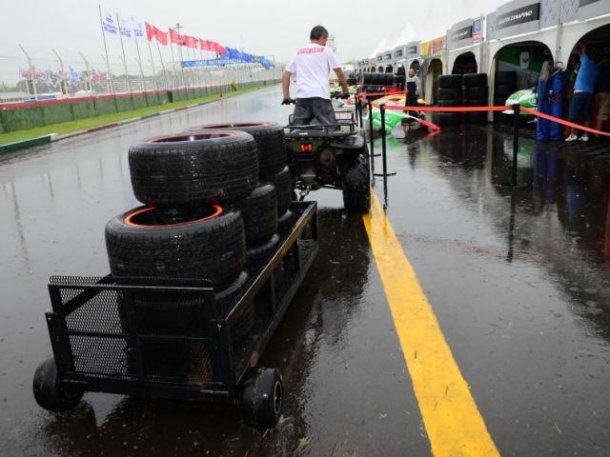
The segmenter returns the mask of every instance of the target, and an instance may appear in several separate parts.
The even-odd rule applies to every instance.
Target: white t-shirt
[[[340,67],[336,57],[331,48],[312,43],[299,49],[286,70],[296,76],[296,98],[302,98],[319,97],[321,98],[330,99],[330,93],[329,76],[331,71]]]

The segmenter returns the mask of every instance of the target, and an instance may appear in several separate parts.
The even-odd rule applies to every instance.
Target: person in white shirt
[[[326,46],[329,34],[323,26],[319,25],[313,28],[310,33],[311,44],[299,49],[294,57],[287,67],[282,76],[283,99],[282,104],[288,104],[292,102],[289,91],[292,74],[296,77],[296,105],[293,116],[292,125],[308,125],[314,118],[321,124],[337,124],[331,101],[329,78],[331,70],[335,71],[345,99],[350,95],[345,76],[332,49]]]

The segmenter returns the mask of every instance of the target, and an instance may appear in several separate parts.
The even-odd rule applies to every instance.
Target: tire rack
[[[164,279],[154,278],[120,279],[109,276],[101,278],[69,276],[52,277],[48,287],[53,311],[45,313],[58,375],[58,387],[78,390],[142,396],[239,403],[240,386],[248,371],[257,364],[260,354],[264,351],[317,254],[317,202],[293,202],[290,209],[296,215],[293,224],[280,233],[281,241],[278,249],[263,267],[254,273],[244,295],[238,297],[228,317],[219,316],[214,304],[214,291],[210,282],[204,280]],[[189,336],[143,335],[138,333],[133,296],[137,292],[156,293],[184,293],[201,298],[201,315],[207,329],[206,335]],[[189,382],[188,378],[148,376],[145,358],[141,350],[143,341],[171,341],[205,343],[211,348],[210,361],[212,379],[207,382]],[[230,333],[230,325],[241,306],[250,306],[254,299],[265,304],[269,316],[257,318],[250,338],[238,345],[234,345]],[[105,311],[100,296],[113,297],[111,305],[123,312],[120,328],[108,331],[108,326],[101,325],[102,330],[90,331],[69,329],[70,316],[88,306],[89,310],[81,311],[83,320],[103,319]],[[119,360],[101,352],[95,342],[102,340],[111,340],[118,343],[124,359],[130,360],[109,368],[95,366],[95,360]],[[86,338],[91,342],[90,352],[98,348],[93,361],[74,354],[71,338]]]

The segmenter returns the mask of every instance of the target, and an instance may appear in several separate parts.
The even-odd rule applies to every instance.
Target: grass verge
[[[220,99],[219,94],[215,94],[204,97],[159,105],[152,106],[135,110],[109,114],[73,121],[49,125],[25,130],[21,130],[12,132],[0,133],[0,145],[31,139],[54,133],[62,135],[105,125],[124,120],[158,113],[166,110],[179,108],[191,105],[215,101]],[[229,98],[238,95],[262,89],[271,86],[260,86],[250,88],[238,89],[237,91],[224,93],[222,98]]]

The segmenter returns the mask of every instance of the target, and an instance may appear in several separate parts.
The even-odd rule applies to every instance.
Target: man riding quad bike
[[[292,115],[290,125],[285,128],[287,158],[293,181],[293,189],[300,192],[302,199],[309,191],[324,188],[342,189],[344,206],[349,213],[364,214],[370,210],[370,192],[369,151],[362,132],[357,127],[351,111],[334,112],[338,118],[335,124],[326,124],[294,125]]]
[[[343,92],[337,98],[349,98],[349,90],[345,76],[332,50],[326,46],[328,32],[323,26],[315,26],[310,33],[311,44],[301,48],[287,67],[282,77],[283,97],[282,104],[296,103],[294,114],[290,118],[290,124],[285,128],[286,146],[289,167],[292,175],[294,191],[299,190],[303,199],[309,191],[325,187],[342,189],[345,209],[349,212],[361,214],[370,211],[370,182],[368,149],[363,135],[356,126],[352,112],[335,112],[331,101],[328,75],[332,69],[336,74]],[[293,75],[296,77],[297,99],[293,100],[289,95],[290,80]]]

